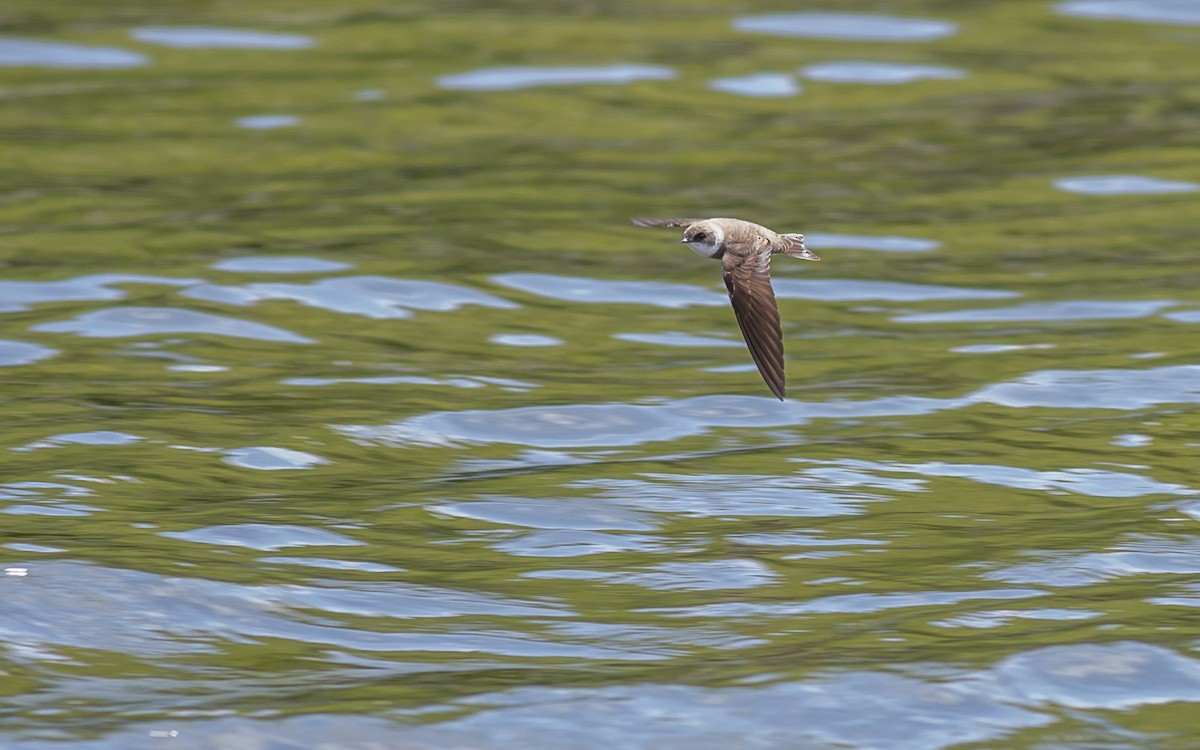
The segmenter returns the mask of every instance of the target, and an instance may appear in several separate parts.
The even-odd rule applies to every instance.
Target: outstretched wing
[[[674,218],[670,219],[648,218],[634,218],[630,221],[635,225],[641,227],[686,227],[690,225],[705,220],[694,218]]]
[[[770,253],[749,252],[740,254],[727,251],[722,258],[724,277],[734,312],[745,341],[759,371],[771,392],[782,401],[785,394],[785,376],[783,354],[783,342],[779,314],[770,279]]]

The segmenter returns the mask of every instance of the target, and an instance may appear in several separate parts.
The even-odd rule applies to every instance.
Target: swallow
[[[778,309],[770,278],[771,255],[780,253],[803,260],[820,261],[819,257],[805,246],[803,234],[789,233],[780,234],[758,224],[734,218],[676,219],[634,218],[631,223],[640,227],[684,227],[682,242],[702,256],[722,260],[724,280],[736,318],[749,351],[768,388],[781,402],[785,396],[785,377],[782,334]]]

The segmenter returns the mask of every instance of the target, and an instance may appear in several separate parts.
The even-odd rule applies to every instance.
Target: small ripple
[[[352,440],[389,445],[451,445],[457,443],[514,443],[547,448],[604,445],[632,445],[659,440],[673,440],[695,433],[696,427],[690,420],[674,419],[654,407],[612,404],[608,405],[566,405],[558,407],[526,407],[506,410],[445,412],[424,415],[381,427],[346,425],[333,428]]]
[[[1167,307],[1178,304],[1172,301],[1156,300],[1110,301],[1068,300],[1066,301],[1032,303],[1010,307],[960,310],[931,313],[917,313],[901,315],[894,318],[897,322],[916,323],[961,322],[1020,322],[1124,319],[1148,317]]]
[[[900,396],[861,401],[781,402],[765,397],[707,396],[648,406],[623,404],[571,405],[429,413],[381,426],[355,425],[335,425],[331,428],[355,442],[394,446],[487,443],[511,443],[543,448],[560,448],[594,446],[624,446],[701,434],[713,427],[775,427],[804,424],[811,418],[853,418],[926,414],[965,405],[972,401]]]
[[[807,78],[821,82],[890,85],[909,83],[924,80],[955,80],[965,78],[967,73],[959,69],[941,66],[867,61],[840,61],[812,65],[801,69],[801,73]]]
[[[766,639],[727,632],[703,626],[683,627],[677,621],[664,626],[642,624],[615,624],[564,619],[558,619],[547,623],[547,632],[574,638],[585,637],[596,642],[637,645],[643,648],[676,655],[683,655],[685,646],[696,646],[721,652],[765,646],[769,643]]]
[[[894,477],[861,470],[860,466],[869,462],[841,461],[839,465],[813,467],[802,470],[801,476],[813,478],[837,487],[865,487],[888,490],[894,493],[926,491],[927,484],[924,480]],[[800,461],[800,459],[790,459],[794,461]]]
[[[1200,7],[1192,0],[1070,0],[1055,5],[1055,9],[1059,14],[1098,19],[1185,25],[1200,25]]]
[[[778,98],[796,96],[804,90],[791,74],[764,72],[743,76],[714,79],[707,84],[714,90],[743,96],[765,98]]]
[[[531,532],[493,545],[494,550],[517,557],[565,558],[619,552],[654,552],[663,545],[660,539],[638,534],[616,534],[597,531],[555,529]]]
[[[0,485],[0,513],[11,515],[32,515],[73,517],[90,516],[105,509],[78,501],[79,498],[93,497],[95,493],[87,487],[55,482],[18,482]]]
[[[442,282],[374,276],[349,276],[318,280],[307,285],[275,282],[228,286],[205,284],[194,285],[181,292],[183,296],[234,305],[247,306],[266,300],[292,300],[311,307],[376,319],[399,319],[411,317],[413,309],[436,311],[452,311],[466,305],[475,305],[500,309],[514,309],[520,306],[510,301],[467,287]]]
[[[437,84],[442,88],[454,90],[487,91],[513,90],[533,87],[590,84],[625,84],[643,80],[668,80],[676,77],[676,71],[666,67],[627,64],[596,67],[540,67],[524,66],[489,68],[438,77]]]
[[[1200,310],[1188,310],[1176,312],[1166,313],[1162,317],[1178,322],[1185,323],[1193,323],[1200,322]]]
[[[1200,521],[1200,494],[1194,494],[1187,500],[1181,501],[1164,505],[1155,506],[1156,509],[1167,508],[1173,508],[1193,520]],[[1168,517],[1163,520],[1172,521],[1179,521],[1184,519]],[[1195,446],[1197,443],[1187,443],[1188,446]]]
[[[256,446],[232,449],[225,451],[224,462],[239,467],[265,471],[310,469],[316,466],[331,464],[329,460],[313,454],[284,448],[267,446]]]
[[[592,500],[561,498],[550,500],[527,498],[496,497],[487,500],[450,503],[434,507],[430,509],[446,515],[493,523],[543,529],[583,531],[607,530],[644,531],[656,529],[659,525],[648,514],[632,509],[597,504]]]
[[[1191,539],[1184,541],[1154,537],[1140,537],[1123,543],[1110,551],[1075,554],[1048,554],[1038,561],[1018,564],[986,573],[983,577],[1001,582],[1064,588],[1083,587],[1114,579],[1136,576],[1171,574],[1195,576],[1200,573],[1200,540]]]
[[[738,559],[714,561],[663,563],[638,572],[616,572],[544,570],[527,573],[523,577],[541,579],[579,579],[582,572],[588,580],[595,580],[610,584],[634,585],[653,590],[666,591],[702,591],[755,588],[776,583],[781,576],[756,560]]]
[[[1104,644],[1085,643],[1045,647],[1008,657],[988,671],[987,677],[1016,702],[1037,705],[1048,702],[1075,709],[1121,711],[1144,705],[1155,705],[1181,701],[1200,702],[1200,661],[1161,646],[1130,641]]]
[[[96,506],[79,503],[56,502],[50,505],[14,504],[0,508],[0,513],[11,515],[30,515],[56,517],[85,517],[104,510]]]
[[[528,449],[519,449],[515,458],[479,458],[465,457],[458,464],[466,475],[494,472],[525,471],[531,469],[541,470],[546,468],[588,464],[589,459],[564,451],[559,451]]]
[[[58,554],[68,551],[63,548],[31,543],[27,543],[13,542],[2,545],[4,549],[25,553],[46,554]]]
[[[543,347],[558,346],[564,344],[563,340],[555,337],[537,334],[498,333],[493,335],[488,339],[493,343],[506,346],[521,347]]]
[[[37,361],[57,355],[60,350],[29,343],[9,340],[0,340],[0,366],[15,366],[31,364]]]
[[[991,629],[1006,626],[1015,621],[1024,620],[1070,621],[1092,619],[1102,616],[1102,612],[1090,610],[1050,608],[1036,608],[1025,610],[1002,609],[983,611],[931,622],[935,626],[949,628]]]
[[[314,340],[272,326],[221,316],[181,309],[152,307],[123,307],[85,313],[69,320],[35,325],[30,330],[43,332],[72,333],[85,337],[100,338],[123,337],[165,334],[190,334],[215,335],[258,340],[312,344]]]
[[[92,69],[116,69],[143,66],[149,62],[149,58],[139,53],[113,47],[97,47],[66,43],[6,38],[0,38],[0,66],[17,67],[38,67]]]
[[[298,126],[302,122],[299,117],[285,114],[271,114],[267,115],[258,115],[241,117],[234,120],[234,125],[243,129],[262,130],[275,129]]]
[[[169,596],[154,594],[162,578],[148,574],[111,571],[90,564],[67,561],[30,562],[36,574],[37,585],[5,587],[5,608],[0,609],[0,627],[6,634],[6,640],[16,653],[10,655],[22,661],[57,661],[67,658],[55,649],[100,648],[147,656],[215,650],[212,646],[193,641],[163,639],[156,618],[147,618],[144,612],[162,612],[169,617],[185,618],[197,606],[188,600],[173,601]],[[96,612],[105,612],[109,627],[97,629],[91,628]],[[134,580],[143,586],[131,585]]]
[[[933,462],[917,464],[899,463],[883,463],[855,460],[836,461],[834,465],[891,473],[913,473],[928,477],[949,477],[969,479],[976,482],[1013,488],[1057,492],[1066,492],[1094,497],[1127,498],[1160,495],[1192,495],[1196,490],[1184,485],[1160,482],[1149,477],[1131,473],[1089,468],[1073,468],[1045,471],[1003,465]]]
[[[130,31],[130,36],[142,42],[178,48],[193,49],[214,48],[251,49],[270,49],[279,50],[311,48],[314,44],[313,39],[302,35],[274,33],[228,28],[204,27],[139,27]]]
[[[263,551],[273,551],[293,547],[326,546],[358,546],[364,543],[327,530],[301,526],[248,523],[213,526],[178,532],[167,531],[159,532],[160,536],[196,543],[223,546],[234,546]]]
[[[862,593],[834,595],[800,602],[785,603],[725,602],[688,607],[652,608],[640,611],[659,613],[673,617],[684,617],[754,619],[765,617],[793,617],[804,614],[868,614],[904,608],[935,606],[939,607],[971,601],[1027,599],[1044,596],[1045,592],[1033,589],[984,589],[967,591],[933,591],[875,594]]]
[[[1150,446],[1154,441],[1150,436],[1130,433],[1115,436],[1110,442],[1111,445],[1122,447],[1136,448]]]
[[[794,403],[780,403],[764,397],[748,396],[699,396],[666,403],[661,406],[666,412],[707,427],[778,427],[786,425],[803,425],[806,420]]]
[[[830,517],[861,514],[866,503],[888,501],[888,496],[844,487],[832,492],[828,481],[804,475],[791,477],[747,474],[707,474],[683,475],[648,473],[634,479],[601,479],[583,480],[569,485],[573,489],[584,490],[605,502],[630,506],[639,510],[691,517],[746,517],[759,516],[802,517]]]
[[[247,257],[227,258],[211,265],[212,269],[230,272],[285,274],[296,273],[317,273],[341,271],[353,268],[353,264],[303,256],[245,256]]]
[[[1056,348],[1054,344],[1043,343],[1045,344],[1014,345],[1010,344],[980,344],[966,345],[950,349],[950,351],[957,353],[976,354],[982,354],[1001,353],[1015,351],[1043,349],[1051,349]]]
[[[1192,584],[1175,587],[1169,595],[1148,597],[1144,600],[1150,604],[1177,607],[1200,608],[1200,586]],[[1191,515],[1200,521],[1200,515],[1193,513]],[[4,545],[8,548],[13,545]]]
[[[127,445],[142,441],[141,437],[118,431],[101,430],[83,432],[58,434],[47,438],[49,442],[61,444],[99,445]]]
[[[927,252],[937,250],[941,245],[939,241],[925,239],[894,236],[879,236],[849,235],[826,233],[805,233],[805,244],[814,249],[839,248],[858,249],[905,253],[912,252]]]
[[[857,419],[861,418],[887,416],[908,416],[928,414],[961,407],[970,402],[966,399],[944,399],[910,396],[893,396],[860,401],[834,400],[823,402],[797,402],[798,412],[807,418]]]
[[[1105,175],[1103,176],[1086,176],[1062,178],[1054,181],[1055,188],[1068,192],[1089,195],[1163,194],[1200,191],[1200,185],[1190,182],[1176,181],[1132,175]]]
[[[1055,718],[1035,707],[1017,706],[988,694],[977,685],[926,680],[884,672],[844,671],[762,686],[701,687],[657,682],[599,687],[521,687],[464,699],[461,704],[472,709],[445,721],[397,728],[382,722],[340,721],[331,716],[299,717],[271,721],[224,718],[208,721],[206,737],[237,737],[242,743],[268,747],[278,736],[306,738],[307,744],[362,750],[376,747],[453,748],[571,747],[586,750],[640,748],[888,748],[894,750],[935,750],[964,745],[994,746],[1021,729],[1054,724]],[[708,649],[723,654],[730,650],[717,645]]]
[[[396,376],[345,377],[335,378],[303,377],[288,378],[280,381],[284,385],[303,387],[322,387],[341,384],[396,385],[413,385],[444,386],[473,389],[485,387],[484,383],[465,378],[435,378],[423,376]]]
[[[261,587],[269,590],[278,604],[301,610],[309,610],[360,617],[412,619],[421,618],[446,618],[475,614],[502,617],[565,617],[569,612],[553,605],[526,604],[515,598],[505,598],[441,588],[400,584],[392,582],[353,584],[338,580],[333,587],[284,585]]]
[[[838,301],[872,300],[905,301],[975,299],[1003,299],[1019,297],[1018,293],[1009,291],[895,282],[867,281],[852,279],[804,279],[776,278],[773,283],[777,297]]]
[[[343,560],[326,558],[278,556],[265,556],[257,558],[258,562],[268,564],[305,566],[330,570],[349,571],[363,573],[391,573],[404,572],[404,569],[385,564],[366,561]]]
[[[144,438],[139,436],[117,431],[102,430],[73,433],[66,433],[55,435],[11,449],[15,451],[28,451],[43,448],[60,447],[66,445],[127,445],[139,442]]]
[[[77,277],[73,279],[45,282],[0,280],[0,312],[18,312],[30,309],[30,305],[57,302],[119,300],[127,296],[123,290],[108,288],[114,284],[151,284],[184,287],[198,283],[196,279],[181,279],[133,274],[97,274]]]
[[[308,387],[320,387],[348,383],[374,385],[412,385],[441,386],[465,389],[476,389],[494,386],[509,392],[525,392],[539,388],[537,384],[509,379],[482,376],[433,378],[424,376],[377,376],[371,377],[318,378],[314,377],[301,377],[284,379],[279,382],[285,385]]]
[[[1094,408],[1131,410],[1162,403],[1200,403],[1200,365],[1182,365],[1145,370],[1108,369],[1104,370],[1049,370],[1030,373],[1013,382],[988,385],[967,397],[971,402],[985,402],[1014,407]]]
[[[0,486],[0,500],[37,500],[37,502],[55,502],[60,499],[69,498],[92,497],[95,493],[90,488],[77,485],[68,485],[52,481],[20,481]]]
[[[888,544],[884,540],[862,539],[849,537],[827,538],[818,538],[811,533],[791,532],[734,533],[725,537],[728,542],[742,545],[780,547],[785,546],[810,547],[857,546],[875,546]]]
[[[727,295],[691,285],[659,282],[608,280],[529,273],[515,273],[492,276],[490,280],[502,286],[541,296],[564,301],[587,303],[621,303],[644,304],[670,308],[678,308],[694,305],[717,306],[727,304]]]
[[[672,347],[691,348],[717,347],[722,348],[739,348],[743,346],[742,342],[731,339],[701,336],[675,332],[657,334],[629,333],[614,334],[613,338],[630,342]]]
[[[735,29],[748,32],[816,39],[836,39],[862,41],[907,42],[933,41],[957,33],[957,25],[947,21],[879,15],[847,13],[799,12],[741,17],[732,22]]]
[[[660,657],[625,649],[558,642],[543,642],[537,638],[497,629],[473,629],[469,632],[445,632],[441,619],[471,615],[518,618],[523,625],[533,618],[564,617],[571,612],[548,601],[524,603],[516,599],[388,581],[382,584],[337,582],[337,587],[288,584],[250,586],[216,580],[159,575],[68,561],[29,562],[29,585],[6,585],[4,607],[0,608],[0,626],[13,657],[22,660],[61,660],[67,658],[60,650],[101,649],[143,659],[175,654],[213,652],[223,643],[280,639],[304,645],[386,652],[411,651],[538,657],[645,660]],[[247,534],[232,527],[196,541],[266,549],[298,540],[302,546],[345,543],[345,537],[313,537],[314,528],[269,526]],[[420,617],[435,620],[430,632],[419,632],[413,621]],[[105,612],[106,628],[94,628],[96,612]],[[371,629],[360,618],[384,619]],[[270,529],[283,530],[276,538]]]

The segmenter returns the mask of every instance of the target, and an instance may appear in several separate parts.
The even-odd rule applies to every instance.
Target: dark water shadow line
[[[453,472],[419,482],[422,486],[435,486],[535,474],[546,474],[559,470],[596,466],[615,466],[646,463],[656,463],[727,457],[804,446],[832,445],[850,441],[839,439],[823,439],[814,441],[794,442],[781,442],[725,449],[645,456],[591,460],[585,459],[570,462],[529,465],[483,470],[476,472]]]

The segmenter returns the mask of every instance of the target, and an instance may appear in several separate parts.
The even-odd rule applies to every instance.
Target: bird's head
[[[717,257],[724,248],[724,231],[720,224],[711,220],[706,220],[689,225],[685,230],[681,242],[688,245],[695,252],[706,257]]]

